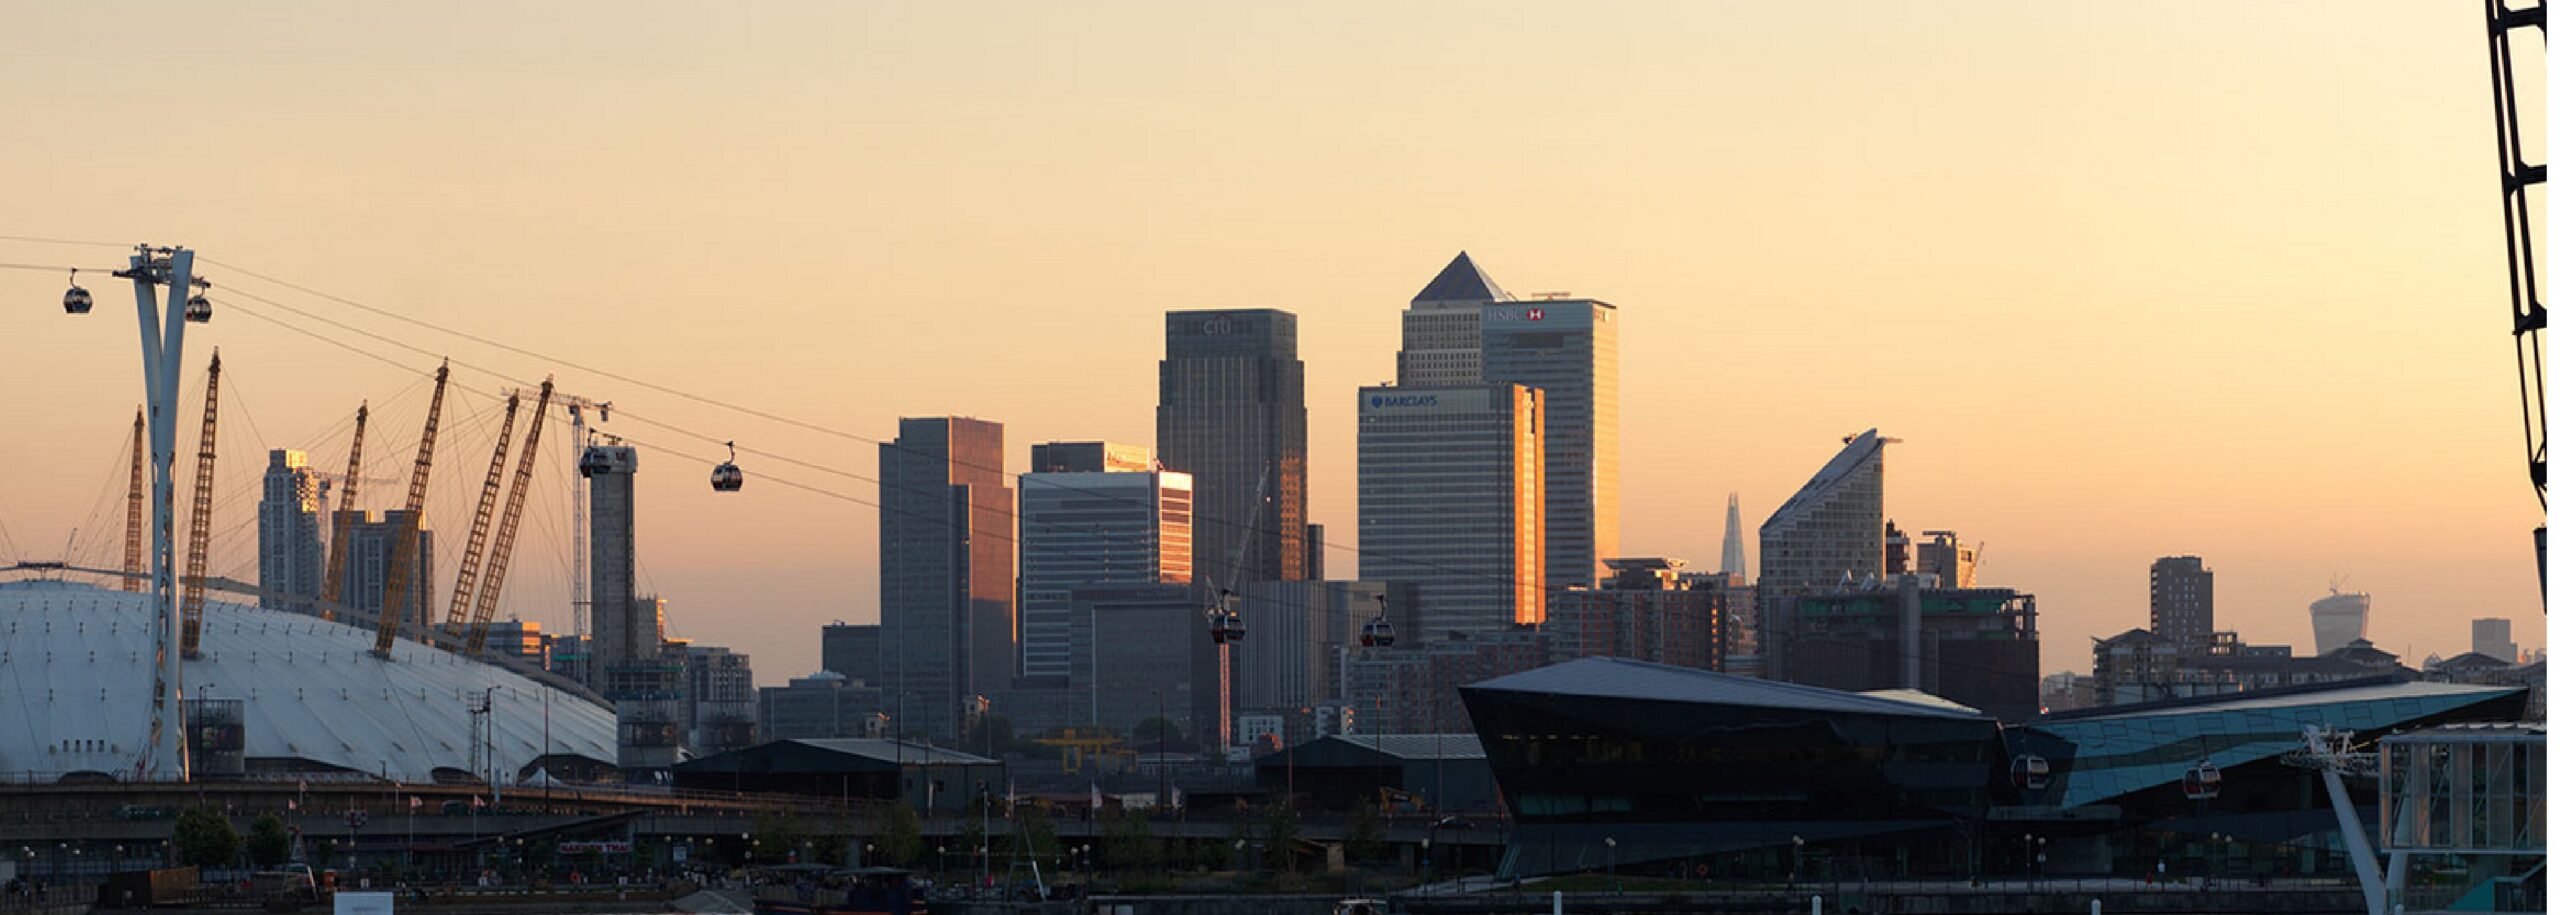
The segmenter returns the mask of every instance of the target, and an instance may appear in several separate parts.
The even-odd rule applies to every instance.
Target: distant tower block
[[[2316,652],[2323,655],[2345,648],[2352,642],[2366,637],[2370,606],[2370,595],[2360,592],[2342,593],[2332,587],[2330,595],[2314,601],[2310,605]]]
[[[1719,571],[1725,573],[1747,575],[1747,565],[1737,493],[1729,493],[1721,561]]]

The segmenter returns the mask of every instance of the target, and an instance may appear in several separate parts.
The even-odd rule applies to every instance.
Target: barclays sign
[[[1439,396],[1430,394],[1404,394],[1400,395],[1370,395],[1369,406],[1373,408],[1412,407],[1437,406]]]

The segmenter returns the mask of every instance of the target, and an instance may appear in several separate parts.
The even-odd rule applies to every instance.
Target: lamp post
[[[1608,873],[1612,884],[1613,892],[1623,889],[1615,879],[1615,851],[1617,844],[1613,836],[1604,837],[1604,844],[1608,851]]]
[[[1803,860],[1804,838],[1800,835],[1791,836],[1792,850],[1792,857],[1788,877],[1788,885],[1792,888],[1796,882]]]
[[[1420,842],[1421,862],[1422,896],[1429,897],[1432,868],[1430,853],[1432,839],[1428,833]]]

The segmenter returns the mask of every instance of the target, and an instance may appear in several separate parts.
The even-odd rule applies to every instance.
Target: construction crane
[[[442,407],[449,377],[449,363],[440,364],[412,472],[403,515],[394,526],[395,541],[385,578],[375,644],[372,650],[376,657],[388,659],[401,627],[405,609],[399,605],[410,584],[410,578],[415,575],[423,523],[423,512]]]
[[[338,509],[332,513],[332,534],[328,547],[328,558],[324,578],[322,619],[336,620],[336,611],[328,608],[340,605],[345,568],[352,557],[348,551],[353,518],[347,513],[355,509],[361,471],[362,447],[369,411],[369,403],[360,402],[350,444],[349,467]]]
[[[197,656],[202,628],[205,597],[205,575],[209,546],[214,468],[216,461],[216,433],[220,367],[219,352],[217,347],[213,352],[208,372],[199,450],[196,467],[188,546],[180,607],[181,625],[181,656],[189,658]]]
[[[585,636],[591,601],[588,565],[590,561],[589,492],[586,486],[572,485],[572,549],[571,594],[573,635]],[[570,417],[573,434],[573,448],[585,448],[589,439],[584,410],[595,410],[599,422],[608,422],[613,404],[609,401],[595,401],[571,394],[555,394],[554,399],[564,404]]]
[[[503,476],[516,415],[520,407],[520,397],[510,393],[505,404],[505,413],[477,505],[466,546],[457,571],[455,586],[445,619],[445,626],[450,630],[465,624],[477,580]]]
[[[491,552],[488,571],[476,603],[465,640],[465,652],[475,656],[482,652],[489,624],[492,620],[510,561],[525,502],[529,494],[543,424],[553,393],[553,383],[547,377],[539,394]]]
[[[146,425],[143,408],[138,407],[134,427],[130,482],[127,500],[126,531],[123,570],[127,576],[121,580],[121,589],[128,592],[141,592],[148,576],[142,564],[144,537],[143,521],[146,489],[148,448],[145,437]]]

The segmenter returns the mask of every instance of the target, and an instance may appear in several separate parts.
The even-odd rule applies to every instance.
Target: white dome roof
[[[198,657],[183,662],[187,697],[244,700],[245,755],[251,760],[294,759],[410,781],[431,781],[436,768],[470,772],[471,703],[491,687],[494,764],[506,780],[543,755],[573,755],[609,764],[615,759],[615,719],[609,708],[502,668],[406,639],[396,642],[389,661],[373,658],[371,629],[208,598]],[[148,739],[154,652],[150,596],[65,581],[0,582],[0,710],[0,779],[50,781],[77,771],[132,776]]]

